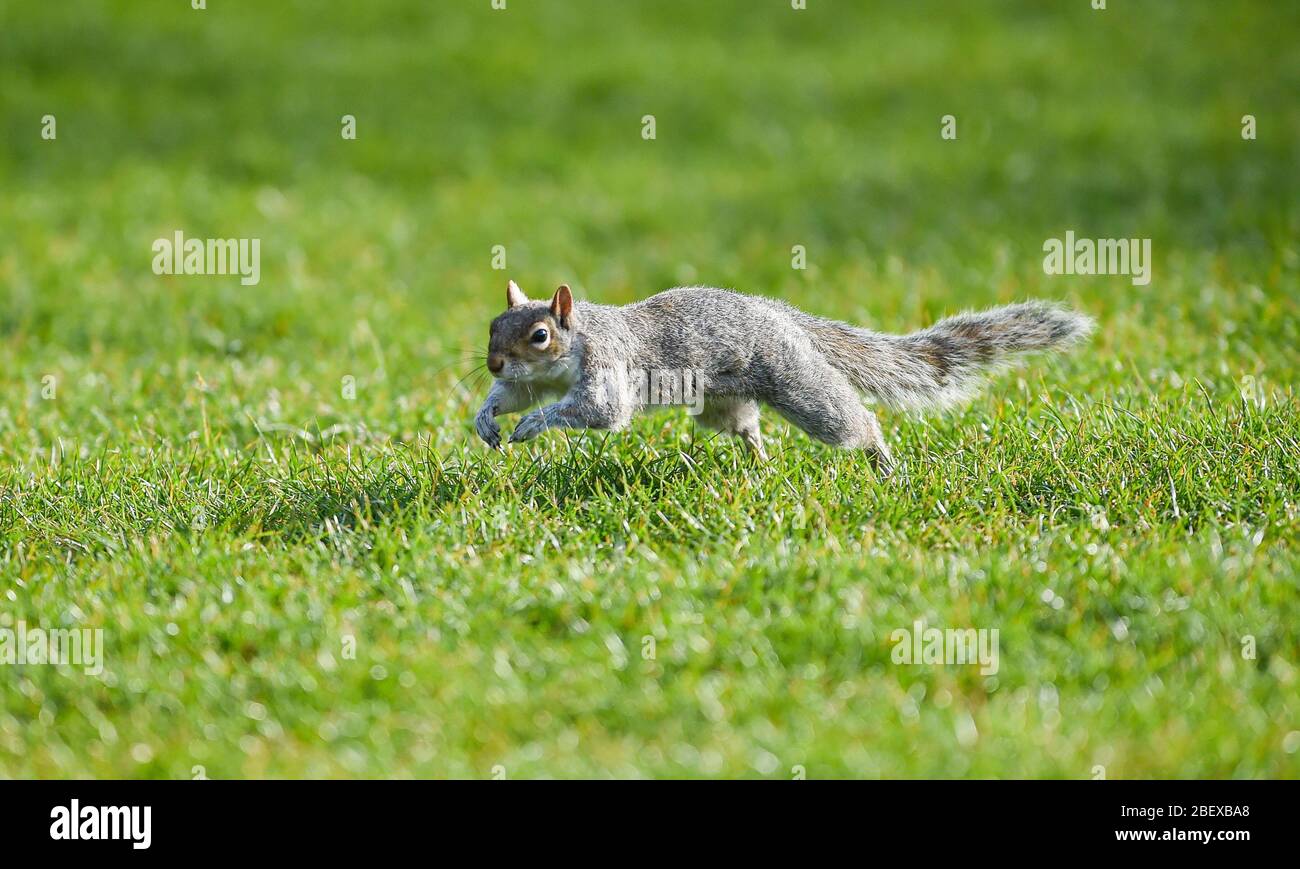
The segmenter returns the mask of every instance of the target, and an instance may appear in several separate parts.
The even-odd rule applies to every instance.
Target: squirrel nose
[[[487,361],[487,365],[490,371],[494,374],[498,373],[504,368],[504,360],[502,356],[497,354],[489,354]]]

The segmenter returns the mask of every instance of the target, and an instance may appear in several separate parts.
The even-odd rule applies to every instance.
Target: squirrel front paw
[[[540,410],[526,415],[518,422],[509,439],[510,444],[529,440],[539,435],[549,427],[544,411]]]
[[[501,449],[500,429],[489,407],[484,407],[475,418],[475,425],[478,436],[490,447],[494,449]]]

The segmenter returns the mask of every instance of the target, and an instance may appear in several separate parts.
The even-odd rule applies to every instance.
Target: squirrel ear
[[[572,312],[573,300],[570,288],[567,284],[561,284],[550,302],[550,312],[559,319],[562,325],[567,328],[569,318]]]
[[[508,281],[507,296],[507,301],[508,307],[513,307],[527,303],[529,300],[516,283],[512,280]]]

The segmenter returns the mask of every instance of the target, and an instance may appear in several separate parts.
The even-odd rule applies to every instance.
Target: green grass
[[[103,628],[105,670],[0,665],[0,776],[389,776],[766,776],[1008,776],[1300,776],[1300,406],[1292,388],[1300,368],[1299,9],[1271,2],[978,3],[726,2],[607,3],[603,0],[409,3],[86,3],[0,6],[0,625]],[[470,424],[486,385],[467,374],[509,277],[537,296],[567,281],[581,298],[621,304],[678,283],[704,282],[783,298],[815,313],[905,332],[959,310],[1036,297],[1066,302],[1098,318],[1098,334],[1075,354],[999,376],[971,406],[942,417],[881,414],[902,469],[881,483],[864,458],[821,447],[768,414],[771,462],[761,467],[679,415],[648,417],[620,436],[551,434],[501,456],[483,451]],[[150,244],[174,233],[262,239],[261,285],[244,288],[235,278],[154,276]],[[1152,237],[1155,278],[1044,276],[1041,244],[1069,230],[1083,237]],[[1000,631],[1000,670],[893,664],[890,634],[915,622]],[[958,140],[939,139],[939,116],[958,117]],[[341,115],[358,117],[357,141],[339,138]],[[1258,117],[1258,140],[1240,139],[1245,113]],[[57,140],[40,139],[42,115],[57,116]],[[509,271],[491,269],[492,246],[506,246]],[[809,269],[791,269],[791,246],[807,247]],[[641,139],[642,115],[656,115],[658,139]]]

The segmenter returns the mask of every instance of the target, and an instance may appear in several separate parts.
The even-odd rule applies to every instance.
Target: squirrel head
[[[514,281],[509,281],[507,291],[507,309],[491,322],[487,366],[493,376],[506,381],[527,381],[550,378],[569,356],[576,337],[574,304],[570,288],[562,284],[549,302],[529,300]]]

